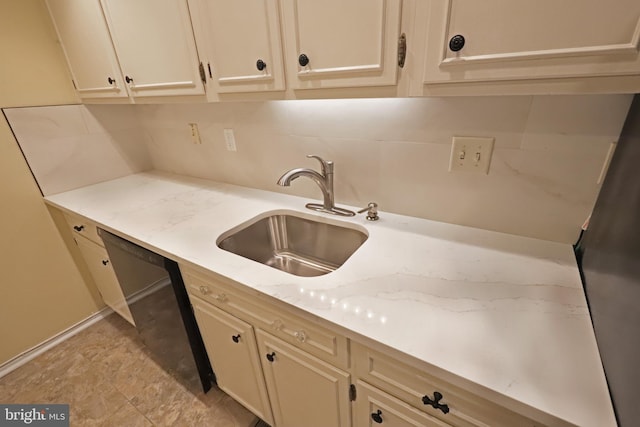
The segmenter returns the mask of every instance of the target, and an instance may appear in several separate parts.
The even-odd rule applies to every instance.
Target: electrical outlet
[[[494,138],[480,137],[453,137],[451,156],[450,160],[449,171],[465,171],[488,174],[494,143]]]
[[[226,146],[228,151],[237,151],[234,133],[233,129],[224,129],[224,135]]]
[[[190,128],[191,135],[191,139],[194,144],[201,144],[201,140],[197,123],[187,123]]]

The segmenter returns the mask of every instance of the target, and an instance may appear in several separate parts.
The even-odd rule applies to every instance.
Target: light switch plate
[[[489,137],[453,137],[451,156],[450,160],[449,171],[466,171],[484,174],[488,174],[495,138]]]

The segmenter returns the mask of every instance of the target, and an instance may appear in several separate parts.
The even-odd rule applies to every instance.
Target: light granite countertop
[[[47,204],[84,216],[106,229],[179,262],[210,270],[328,321],[348,332],[351,338],[382,344],[431,365],[443,379],[465,385],[484,396],[545,424],[605,427],[616,425],[583,289],[571,246],[567,245],[387,213],[382,205],[379,222],[367,222],[363,215],[338,220],[367,231],[369,238],[341,268],[329,274],[313,278],[297,277],[217,248],[216,241],[221,234],[267,211],[290,210],[328,222],[338,218],[303,209],[308,199],[159,172],[149,172],[129,176],[46,197]]]

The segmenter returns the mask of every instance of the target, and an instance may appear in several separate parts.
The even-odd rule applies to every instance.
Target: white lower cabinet
[[[444,381],[432,375],[428,369],[411,363],[407,360],[352,342],[351,352],[354,374],[362,385],[363,380],[369,387],[358,387],[358,392],[363,388],[367,390],[380,390],[402,402],[407,406],[427,415],[429,422],[425,426],[486,427],[539,427],[543,425],[493,402],[481,396]],[[356,402],[362,399],[359,392]],[[402,426],[411,424],[397,424]]]
[[[378,425],[397,427],[539,427],[544,425],[492,401],[479,392],[472,392],[434,376],[429,367],[400,353],[376,349],[348,339],[338,330],[310,315],[289,309],[239,284],[214,274],[181,266],[182,274],[220,388],[273,427],[361,427]]]
[[[182,274],[204,342],[220,388],[273,427],[348,427],[352,425],[350,396],[351,376],[346,369],[349,363],[347,338],[318,325],[313,321],[279,309],[254,295],[239,290],[226,280],[182,267]]]
[[[257,337],[265,376],[275,420],[275,425],[279,427],[346,427],[351,425],[351,416],[349,395],[350,381],[349,374],[303,351],[296,348],[265,332],[258,330]]]
[[[386,427],[448,427],[450,425],[417,410],[398,399],[358,379],[357,384],[357,397],[354,408],[354,414],[355,426],[360,427],[373,427],[379,425]]]
[[[134,321],[119,283],[110,261],[108,254],[99,235],[98,236],[96,225],[85,219],[75,215],[65,214],[65,218],[70,230],[98,290],[105,304],[111,308],[134,326]]]
[[[245,407],[265,421],[272,424],[272,417],[267,392],[261,369],[253,326],[197,298],[192,296],[191,300],[195,316],[207,350],[211,364],[215,373],[218,386]]]
[[[105,249],[97,244],[83,237],[76,237],[76,242],[105,304],[114,310],[132,324],[134,324],[134,320],[128,307],[123,293],[111,264],[107,253]]]

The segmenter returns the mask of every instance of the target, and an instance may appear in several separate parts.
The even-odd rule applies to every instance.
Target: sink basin
[[[218,240],[217,245],[222,249],[252,260],[297,276],[312,277],[326,274],[338,269],[369,237],[365,231],[347,226],[336,224],[336,221],[321,222],[305,216],[289,213],[273,213],[252,220],[223,234]]]

